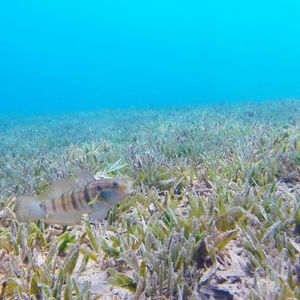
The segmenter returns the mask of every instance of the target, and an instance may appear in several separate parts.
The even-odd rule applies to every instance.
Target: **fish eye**
[[[113,184],[112,184],[114,188],[117,188],[118,187],[118,183],[117,182],[113,182]]]

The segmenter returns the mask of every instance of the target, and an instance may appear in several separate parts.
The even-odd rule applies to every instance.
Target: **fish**
[[[109,211],[113,206],[129,197],[132,193],[129,183],[125,179],[111,178],[105,177],[97,179],[87,171],[81,169],[77,181],[67,178],[60,180],[49,186],[38,196],[21,196],[17,197],[15,207],[15,212],[17,219],[21,222],[33,222],[43,218],[46,224],[53,224],[70,225],[79,223],[83,214],[88,214],[89,217],[95,219],[101,219],[106,217]]]

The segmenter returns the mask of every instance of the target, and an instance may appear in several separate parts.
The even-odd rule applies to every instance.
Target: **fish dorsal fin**
[[[65,178],[63,179],[58,181],[48,186],[39,196],[40,199],[47,199],[56,198],[65,193],[71,191],[77,187],[76,183],[72,180],[69,178]]]
[[[84,186],[94,181],[95,181],[95,177],[88,172],[87,170],[82,170],[82,169],[77,172],[78,177],[77,182],[77,184],[80,186]]]

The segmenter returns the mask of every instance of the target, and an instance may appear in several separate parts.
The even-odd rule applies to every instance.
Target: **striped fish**
[[[21,196],[17,198],[15,206],[15,212],[18,220],[22,222],[35,221],[39,219],[44,219],[45,223],[52,224],[60,224],[67,225],[79,223],[83,214],[88,213],[90,218],[99,219],[106,217],[109,210],[113,205],[127,198],[131,194],[128,184],[125,180],[113,178],[106,178],[96,179],[86,171],[81,171],[77,182],[68,178],[59,181],[47,187],[41,195],[34,197]]]

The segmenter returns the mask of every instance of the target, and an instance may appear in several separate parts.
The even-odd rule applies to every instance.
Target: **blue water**
[[[172,0],[132,1],[93,0],[88,1],[52,0],[1,0],[0,5],[0,91],[1,113],[89,110],[105,107],[157,106],[211,103],[223,101],[230,102],[249,100],[259,100],[300,97],[300,20],[299,16],[300,4],[299,0],[271,1],[239,1],[176,1]]]

